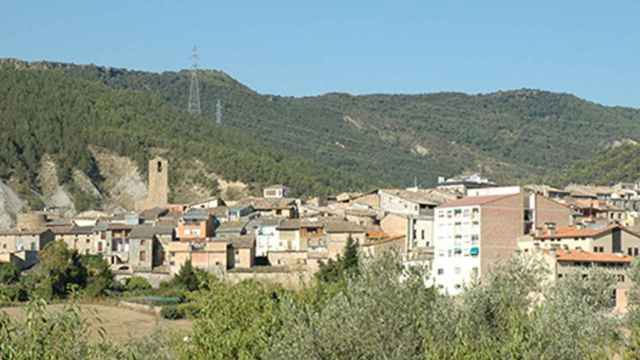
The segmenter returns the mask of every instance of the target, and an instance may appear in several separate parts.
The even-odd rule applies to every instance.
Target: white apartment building
[[[433,278],[435,286],[452,295],[460,293],[465,285],[476,279],[479,274],[481,264],[479,255],[481,230],[480,221],[480,207],[475,205],[438,208],[435,213]]]

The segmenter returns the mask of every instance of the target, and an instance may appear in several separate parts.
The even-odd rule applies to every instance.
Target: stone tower
[[[140,210],[148,209],[156,207],[164,207],[168,205],[168,196],[169,192],[168,177],[168,173],[169,167],[168,162],[165,158],[157,157],[149,161],[148,168],[148,193],[147,198],[143,201],[143,205],[139,206]]]

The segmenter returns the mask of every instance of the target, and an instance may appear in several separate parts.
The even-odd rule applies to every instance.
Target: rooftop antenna
[[[218,98],[216,105],[216,122],[218,125],[222,125],[222,115],[223,117],[222,109],[222,105],[220,100]]]
[[[198,64],[199,57],[196,46],[193,46],[191,58],[192,60],[191,79],[189,93],[188,112],[197,115],[201,114],[200,98],[199,89],[199,84],[197,76]]]

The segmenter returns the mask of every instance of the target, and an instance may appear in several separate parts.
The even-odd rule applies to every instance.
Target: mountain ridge
[[[11,60],[0,60],[0,68],[32,69],[55,73],[65,78],[99,84],[115,94],[122,92],[142,98],[147,102],[170,107],[175,116],[206,124],[214,122],[217,100],[223,104],[223,127],[211,127],[211,131],[230,132],[225,141],[235,143],[244,138],[255,142],[256,149],[276,149],[286,156],[296,156],[312,165],[335,170],[333,177],[351,177],[361,179],[358,186],[410,186],[416,181],[423,186],[433,185],[438,176],[453,176],[462,173],[479,172],[502,183],[521,183],[564,171],[576,162],[588,160],[612,144],[627,140],[636,141],[640,140],[640,110],[624,107],[610,107],[582,99],[572,94],[533,89],[501,90],[484,94],[469,94],[453,91],[419,94],[378,94],[356,95],[340,92],[330,92],[324,95],[297,97],[260,94],[220,70],[198,70],[203,115],[195,117],[185,116],[190,76],[189,70],[153,72],[89,65]],[[249,174],[235,171],[232,177],[252,183],[250,167],[245,169]]]

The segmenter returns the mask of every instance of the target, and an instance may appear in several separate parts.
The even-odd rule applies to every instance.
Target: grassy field
[[[98,339],[98,330],[103,327],[107,339],[115,342],[124,343],[130,340],[135,340],[143,338],[152,334],[156,331],[169,331],[187,335],[191,331],[192,325],[191,320],[169,320],[163,319],[158,316],[133,310],[127,308],[109,305],[95,305],[83,304],[80,305],[83,318],[88,323],[91,330],[91,337]],[[10,316],[20,319],[25,316],[23,307],[8,307],[6,308],[0,308],[0,311],[4,312]],[[60,304],[48,306],[53,311],[60,311],[64,305]]]

